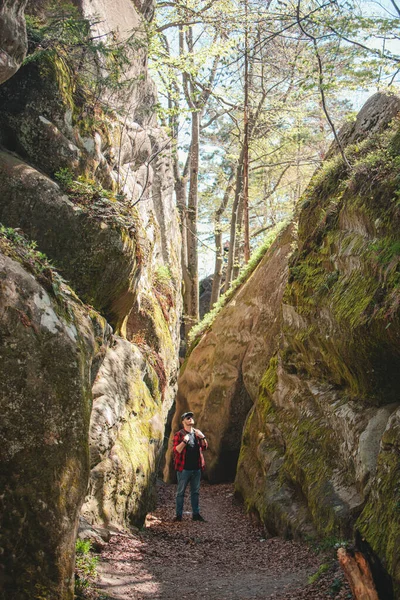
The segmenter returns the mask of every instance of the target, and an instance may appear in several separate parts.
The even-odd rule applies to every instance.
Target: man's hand
[[[186,434],[183,439],[183,442],[184,440],[187,444],[189,442],[190,438],[189,434]]]
[[[205,435],[198,429],[194,429],[194,431],[195,435],[201,439],[204,439],[205,437]]]

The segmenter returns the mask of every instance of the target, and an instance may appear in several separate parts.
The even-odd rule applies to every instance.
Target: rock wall
[[[91,523],[124,527],[142,522],[152,501],[152,488],[160,459],[166,419],[174,398],[178,364],[181,280],[178,219],[174,204],[169,142],[157,124],[153,107],[157,92],[147,74],[146,51],[142,40],[131,49],[123,93],[107,104],[104,96],[96,107],[82,97],[84,90],[73,85],[72,74],[57,55],[27,62],[16,75],[0,87],[0,224],[9,249],[4,264],[12,278],[0,287],[0,351],[8,360],[0,366],[2,379],[11,369],[16,375],[2,390],[3,420],[1,433],[3,446],[11,449],[1,464],[0,478],[8,485],[3,501],[1,546],[6,568],[0,580],[18,599],[73,599],[74,542],[80,508]],[[76,3],[85,19],[95,14],[103,27],[124,41],[128,33],[133,42],[142,19],[151,17],[153,7],[148,1],[135,7],[130,0],[120,0],[118,13],[112,1]],[[70,287],[56,277],[68,300],[62,312],[42,281],[48,267],[31,268],[35,250],[28,240],[35,240],[39,263],[45,253]],[[35,18],[46,19],[48,2],[27,3]],[[8,263],[20,259],[20,235],[28,249],[22,266]]]
[[[235,469],[225,457],[230,450],[236,458],[239,451],[238,437],[244,423],[235,483],[237,494],[242,497],[248,510],[257,513],[270,533],[291,536],[327,536],[340,539],[356,536],[374,559],[375,575],[381,566],[392,576],[394,592],[380,589],[383,579],[376,580],[381,597],[400,598],[400,565],[397,549],[400,540],[399,385],[400,354],[399,289],[399,180],[400,100],[395,96],[375,95],[352,123],[341,134],[352,169],[332,150],[330,158],[315,175],[299,207],[298,230],[291,248],[287,231],[273,246],[251,278],[221,314],[190,355],[179,381],[178,410],[189,408],[198,414],[200,427],[209,435],[211,479],[219,480]],[[251,318],[255,301],[262,310],[265,322]],[[241,397],[252,407],[245,419]],[[235,427],[235,436],[225,437]]]
[[[347,538],[358,529],[396,579],[397,559],[390,549],[399,529],[399,517],[391,504],[382,499],[382,480],[389,477],[394,490],[398,484],[395,427],[398,406],[399,330],[398,302],[399,214],[396,203],[399,124],[397,119],[386,131],[368,136],[369,122],[365,115],[379,115],[383,127],[393,118],[393,106],[400,110],[399,99],[376,96],[361,112],[354,127],[359,142],[346,148],[353,169],[349,172],[339,157],[333,157],[315,176],[304,197],[299,219],[298,246],[290,261],[289,281],[282,306],[282,334],[279,348],[262,377],[258,399],[246,423],[236,483],[249,508],[255,509],[272,532],[294,535],[305,532],[311,523],[319,534]],[[379,499],[385,506],[378,514]]]
[[[11,243],[0,231],[0,361],[1,408],[0,441],[1,445],[0,482],[0,545],[1,551],[0,598],[73,598],[73,570],[77,519],[86,489],[89,470],[87,430],[89,426],[91,406],[91,385],[99,365],[98,357],[105,349],[112,331],[97,313],[89,314],[86,308],[60,280],[55,280],[49,269],[31,269],[36,252]]]

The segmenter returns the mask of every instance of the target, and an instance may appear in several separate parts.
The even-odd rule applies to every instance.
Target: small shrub
[[[154,281],[155,285],[168,286],[170,286],[172,282],[172,276],[169,267],[166,265],[160,265],[156,270],[154,274]]]
[[[133,47],[133,41],[129,40],[124,44],[118,44],[112,31],[108,36],[92,36],[91,27],[96,24],[96,20],[90,21],[82,16],[76,6],[68,0],[48,1],[45,11],[38,16],[27,15],[28,54],[24,63],[35,62],[46,68],[51,68],[55,70],[61,92],[72,108],[77,121],[81,120],[83,113],[88,114],[97,106],[104,90],[116,92],[127,85],[128,81],[122,81],[122,77],[129,67],[128,50]]]
[[[308,583],[310,584],[314,583],[326,572],[330,569],[330,565],[327,563],[322,563],[316,573],[309,577],[308,579]]]
[[[22,231],[18,231],[12,228],[7,228],[0,224],[0,248],[6,255],[18,261],[30,272],[35,275],[40,282],[45,286],[47,290],[53,292],[56,297],[59,294],[61,286],[65,281],[57,272],[45,254],[36,249],[37,245],[36,241],[28,239]]]
[[[86,594],[93,585],[97,575],[98,557],[92,555],[91,550],[91,541],[83,540],[78,539],[76,543],[76,553],[75,576],[75,594],[77,598],[85,598]]]
[[[54,176],[63,191],[67,193],[69,197],[72,201],[82,205],[89,205],[100,200],[107,200],[116,201],[114,194],[110,191],[103,188],[101,184],[92,179],[80,175],[75,180],[73,172],[66,168],[62,168],[55,173]]]
[[[153,276],[153,285],[155,294],[166,321],[169,322],[170,317],[169,312],[173,305],[173,279],[169,267],[165,265],[161,265],[156,270]]]
[[[330,587],[328,592],[331,597],[335,597],[341,590],[343,586],[343,580],[337,577],[333,581]]]

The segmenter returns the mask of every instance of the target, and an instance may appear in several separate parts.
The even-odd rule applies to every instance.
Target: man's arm
[[[208,443],[205,436],[200,430],[196,429],[194,431],[196,436],[198,439],[203,450],[206,450],[208,447]]]
[[[187,444],[189,437],[188,435],[184,436],[182,440],[181,439],[181,435],[182,435],[179,431],[175,434],[174,438],[173,449],[180,454],[183,450]]]

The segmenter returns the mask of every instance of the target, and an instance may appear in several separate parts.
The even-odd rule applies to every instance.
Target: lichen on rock
[[[83,516],[92,523],[124,527],[130,524],[141,524],[151,504],[154,480],[163,440],[163,431],[164,423],[160,390],[157,375],[138,347],[122,339],[115,338],[112,347],[108,350],[93,387],[93,409],[91,417],[90,434],[91,473],[88,497],[83,508]]]
[[[357,120],[362,125],[346,152],[352,165],[350,172],[340,157],[333,156],[314,177],[305,193],[300,211],[297,246],[289,262],[289,276],[282,307],[282,335],[279,350],[261,379],[259,395],[245,426],[236,482],[237,490],[244,499],[249,510],[257,511],[271,532],[292,535],[310,535],[310,526],[315,534],[350,538],[357,530],[387,568],[397,589],[400,583],[398,561],[393,551],[400,520],[395,508],[399,480],[398,462],[394,453],[399,390],[399,239],[398,118],[393,118],[399,108],[399,100],[375,97],[371,113],[371,102]],[[368,136],[368,114],[373,120],[374,133]],[[379,105],[383,114],[377,119]]]
[[[99,331],[100,319],[94,325],[85,308],[62,282],[56,297],[49,276],[39,270],[35,276],[34,251],[19,246],[5,237],[0,237],[0,324],[1,328],[0,355],[1,404],[2,416],[0,431],[2,458],[0,466],[1,493],[0,528],[0,544],[2,555],[0,578],[3,597],[35,598],[73,598],[73,561],[78,514],[84,497],[89,469],[87,432],[91,409],[91,381],[97,370],[96,356],[108,342],[110,330],[106,325]],[[24,262],[29,267],[30,273],[23,267]],[[47,288],[38,282],[41,278]]]

